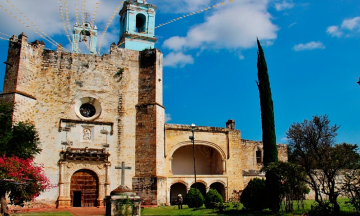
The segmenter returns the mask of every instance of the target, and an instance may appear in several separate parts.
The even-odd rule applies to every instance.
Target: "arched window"
[[[136,32],[143,33],[145,32],[146,22],[146,18],[144,14],[137,14],[136,17]]]

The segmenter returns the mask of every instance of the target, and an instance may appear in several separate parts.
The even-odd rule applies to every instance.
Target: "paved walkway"
[[[80,207],[76,208],[64,208],[60,209],[52,208],[34,209],[27,212],[62,212],[67,211],[74,215],[75,216],[104,216],[105,214],[105,208],[89,207]],[[19,211],[18,213],[20,213]],[[25,213],[24,211],[23,213]]]

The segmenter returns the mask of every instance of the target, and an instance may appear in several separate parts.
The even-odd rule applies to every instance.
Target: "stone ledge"
[[[227,128],[218,127],[202,126],[196,126],[195,132],[213,132],[224,133],[228,133],[231,131],[239,131],[240,133],[240,130],[234,130]],[[165,124],[165,130],[178,130],[187,131],[191,131],[191,127],[190,125],[174,124]]]
[[[1,97],[2,95],[13,94],[19,94],[26,97],[36,100],[37,100],[35,97],[29,94],[19,91],[16,90],[11,92],[0,93]]]
[[[263,172],[258,171],[260,170],[243,170],[243,176],[252,176],[265,177],[265,173]]]

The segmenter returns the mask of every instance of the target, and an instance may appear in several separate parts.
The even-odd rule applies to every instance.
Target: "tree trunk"
[[[6,191],[5,191],[1,189],[0,190],[0,201],[1,207],[0,211],[1,215],[7,216],[9,215],[8,212],[7,204],[6,199]]]

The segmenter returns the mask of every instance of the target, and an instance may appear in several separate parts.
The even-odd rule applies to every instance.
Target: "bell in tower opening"
[[[155,37],[155,14],[156,6],[149,4],[144,0],[129,0],[125,1],[123,7],[119,13],[120,17],[120,39],[118,45],[123,48],[139,51],[146,49],[153,49],[154,45],[157,40]]]
[[[72,52],[76,53],[80,53],[79,42],[84,42],[90,52],[90,54],[96,54],[97,38],[97,29],[96,25],[92,26],[92,24],[86,21],[81,25],[80,26],[77,22],[74,26],[73,35]]]

